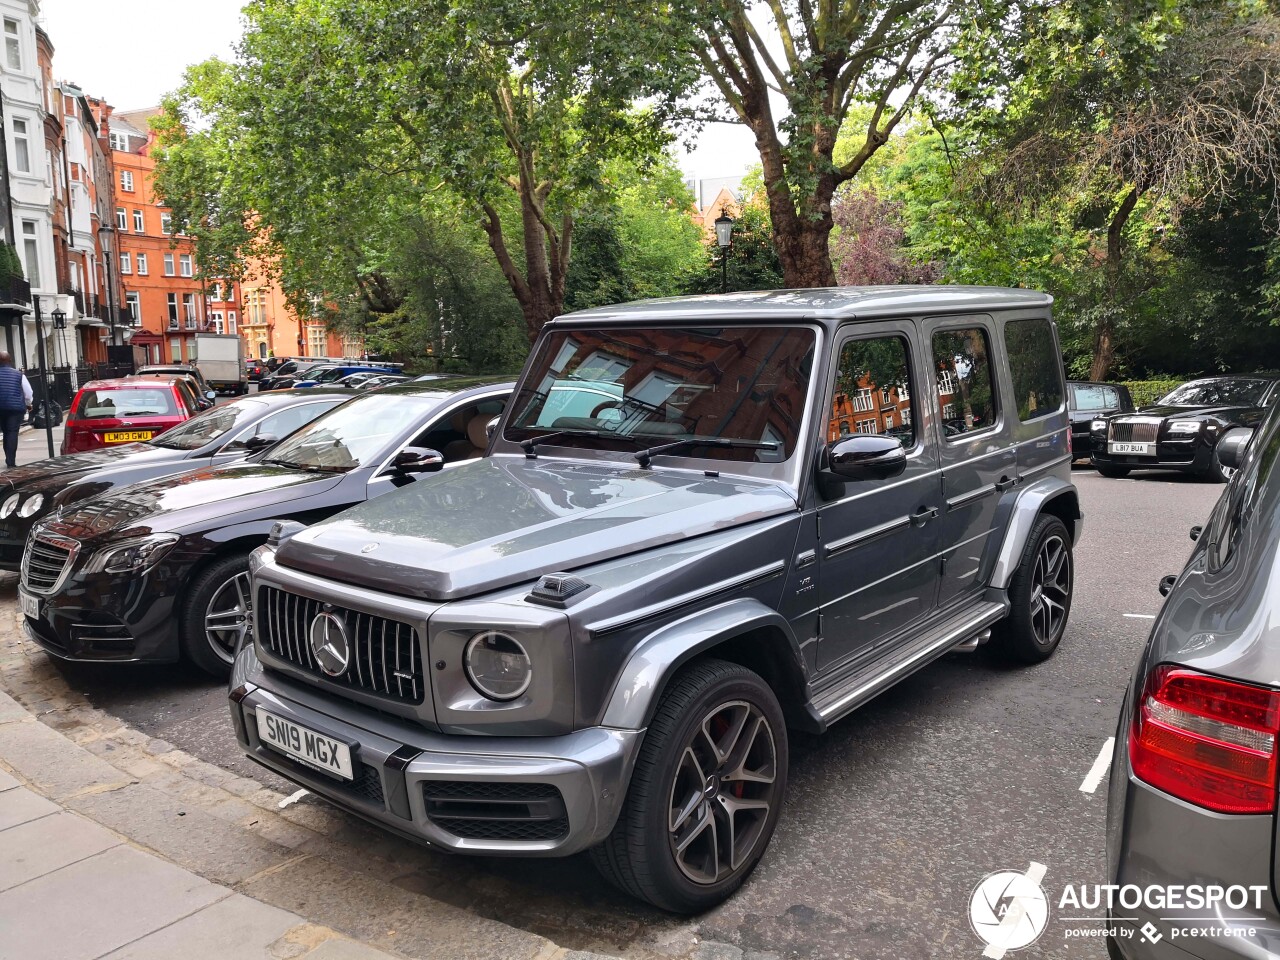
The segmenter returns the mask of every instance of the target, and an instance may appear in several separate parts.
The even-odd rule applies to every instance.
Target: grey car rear
[[[1274,896],[1277,738],[1280,733],[1280,590],[1276,576],[1280,529],[1280,417],[1273,408],[1249,446],[1239,472],[1218,501],[1205,527],[1191,530],[1196,543],[1155,624],[1122,706],[1111,773],[1108,815],[1108,881],[1128,890],[1128,900],[1112,910],[1112,922],[1120,934],[1109,944],[1112,955],[1134,960],[1224,960],[1236,957],[1273,957],[1280,951],[1280,916]],[[1199,887],[1193,902],[1169,906],[1167,890]],[[1236,428],[1221,441],[1223,451],[1231,444]]]

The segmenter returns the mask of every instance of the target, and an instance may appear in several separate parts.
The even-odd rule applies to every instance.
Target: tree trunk
[[[831,203],[835,188],[834,177],[820,177],[815,195],[805,206],[814,208],[812,215],[806,215],[797,210],[779,158],[771,173],[766,173],[765,182],[775,246],[783,270],[784,282],[788,288],[806,288],[836,286],[836,279],[829,249],[829,241],[832,228]]]
[[[1115,320],[1121,309],[1120,298],[1120,284],[1122,276],[1123,232],[1141,194],[1140,187],[1134,186],[1123,198],[1108,226],[1107,253],[1105,268],[1106,284],[1104,308],[1100,312],[1094,324],[1093,355],[1090,370],[1090,379],[1094,381],[1104,381],[1109,373],[1115,357]]]

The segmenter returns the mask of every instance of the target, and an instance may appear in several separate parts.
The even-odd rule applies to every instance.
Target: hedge
[[[1172,390],[1186,381],[1177,379],[1157,379],[1153,380],[1126,381],[1122,384],[1128,388],[1135,406],[1140,407],[1153,404]]]

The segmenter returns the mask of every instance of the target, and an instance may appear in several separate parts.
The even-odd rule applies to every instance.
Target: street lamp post
[[[732,236],[735,220],[723,211],[720,216],[714,222],[717,243],[721,250],[721,262],[722,272],[721,293],[728,293],[727,268],[727,260],[732,241]]]
[[[106,280],[108,303],[108,316],[110,335],[109,343],[113,346],[117,345],[116,334],[117,310],[112,281],[113,263],[109,258],[113,254],[108,244],[104,244],[104,267],[106,275]],[[115,233],[115,228],[107,223],[102,223],[99,227],[99,233],[100,237],[105,234],[108,239]]]
[[[48,454],[51,459],[54,455],[54,449],[49,399],[49,386],[40,298],[37,294],[33,299],[34,316],[38,345],[38,354],[40,378],[42,389],[40,399],[45,426]],[[55,315],[63,312],[56,309]],[[65,324],[65,313],[63,313],[63,321]]]

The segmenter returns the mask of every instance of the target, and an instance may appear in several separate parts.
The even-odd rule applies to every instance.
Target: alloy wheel
[[[206,609],[204,621],[206,635],[211,649],[222,659],[229,663],[233,660],[235,652],[251,631],[252,617],[252,594],[248,572],[241,572],[225,581],[212,596]]]
[[[1068,548],[1060,536],[1054,535],[1046,539],[1038,552],[1032,576],[1031,609],[1031,622],[1037,643],[1046,647],[1055,642],[1065,627],[1071,588],[1071,558]]]
[[[742,700],[720,704],[707,713],[684,747],[670,794],[668,825],[671,848],[679,869],[690,881],[705,885],[722,881],[745,863],[759,844],[776,798],[776,748],[771,724],[757,706]]]

